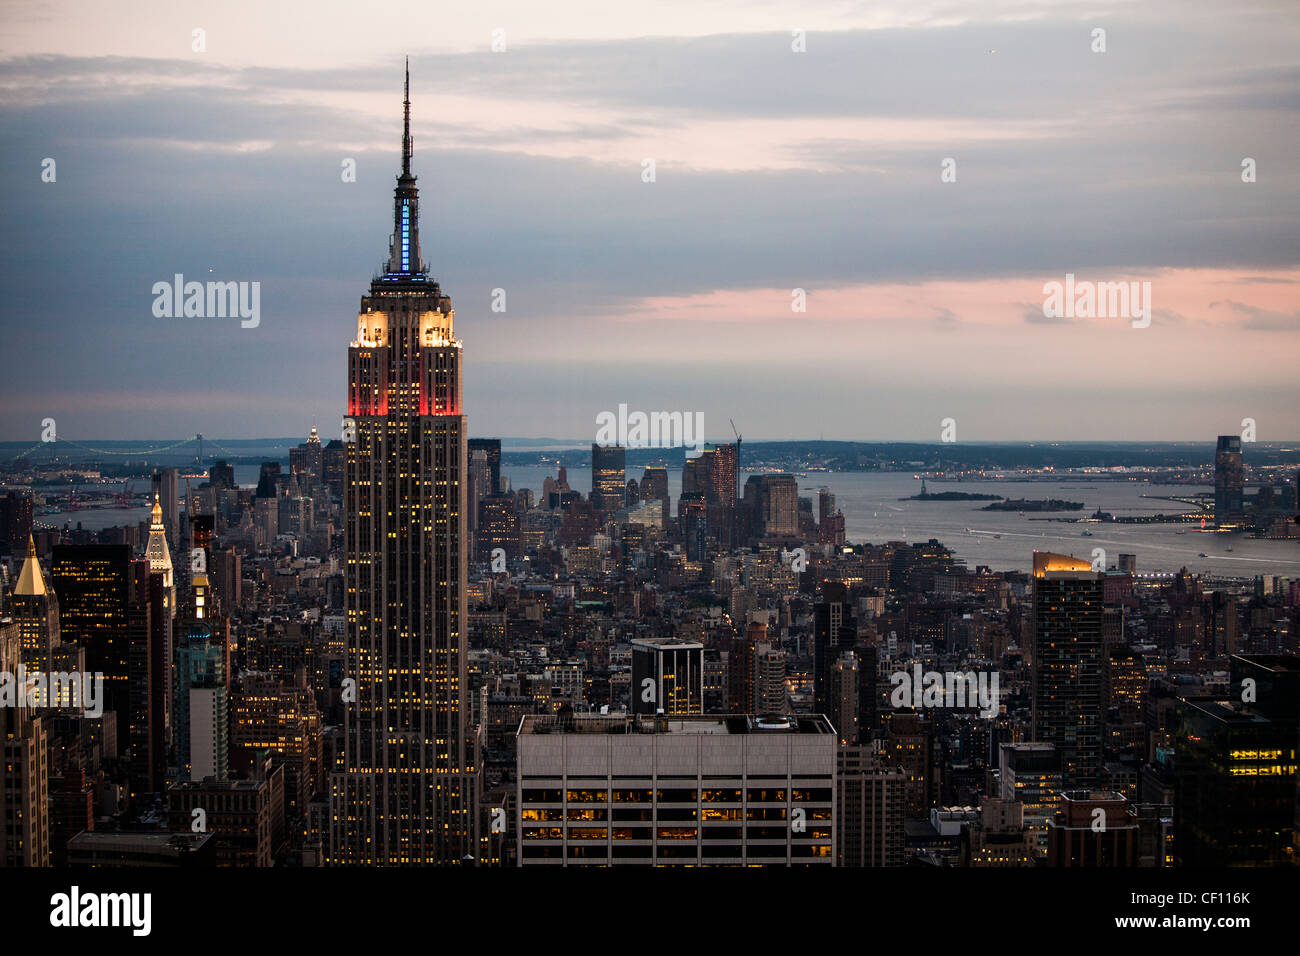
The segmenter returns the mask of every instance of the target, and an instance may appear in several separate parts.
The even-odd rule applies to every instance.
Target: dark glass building
[[[844,650],[853,650],[857,641],[857,618],[847,585],[841,582],[829,581],[824,583],[821,597],[814,609],[813,655],[815,710],[819,713],[829,713],[832,709],[830,694],[831,684],[831,670]]]
[[[1101,763],[1103,574],[1091,571],[1090,562],[1045,552],[1034,553],[1033,590],[1034,636],[1032,683],[1033,740],[1054,744],[1060,755],[1064,784],[1072,789],[1091,788],[1097,783]]]
[[[618,445],[604,446],[592,443],[592,485],[591,502],[598,511],[612,513],[624,506],[626,491],[626,448]]]
[[[77,644],[85,649],[85,665],[88,672],[104,674],[104,709],[119,715],[118,728],[125,729],[120,716],[127,711],[129,701],[131,601],[131,548],[127,545],[58,545],[53,548],[52,583],[58,598],[60,634],[63,642]]]
[[[1241,437],[1235,435],[1219,436],[1215,459],[1215,516],[1217,525],[1235,524],[1241,521],[1244,511],[1244,489],[1242,447]]]
[[[469,438],[468,443],[468,452],[471,457],[475,451],[484,451],[489,466],[491,487],[489,493],[496,494],[501,491],[501,440],[494,438]]]
[[[1175,850],[1180,867],[1273,866],[1291,864],[1294,858],[1293,838],[1296,812],[1297,772],[1297,735],[1294,721],[1273,720],[1238,700],[1191,699],[1177,701],[1174,764]]]

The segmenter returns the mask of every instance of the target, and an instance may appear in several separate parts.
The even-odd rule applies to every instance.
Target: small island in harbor
[[[985,494],[961,492],[951,492],[929,493],[923,479],[921,489],[918,494],[898,500],[911,501],[938,501],[942,502],[953,501],[1001,501],[1004,496],[993,494]]]
[[[1025,499],[1006,499],[988,505],[979,510],[988,511],[1014,511],[1031,512],[1076,511],[1084,509],[1084,503],[1067,501],[1058,499],[1033,500]]]

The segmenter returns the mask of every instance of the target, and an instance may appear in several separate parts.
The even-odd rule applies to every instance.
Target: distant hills
[[[1186,467],[1206,466],[1214,460],[1215,442],[976,442],[942,443],[814,440],[742,441],[741,470],[769,467],[795,471],[817,470],[844,471],[900,470],[959,470],[975,468]],[[176,466],[195,466],[197,447],[194,440],[119,441],[90,439],[43,444],[28,442],[0,442],[0,464],[21,456],[34,463],[49,462],[55,455],[61,462],[106,462]],[[590,464],[590,441],[553,438],[502,438],[502,459],[508,464],[531,464],[546,459],[577,468]],[[266,460],[287,460],[288,449],[301,443],[305,437],[242,439],[210,439],[204,438],[203,465],[222,458],[233,464],[248,464]],[[1243,445],[1244,456],[1252,465],[1300,464],[1300,443],[1256,442]],[[680,469],[685,456],[682,448],[628,448],[628,467],[659,463]]]

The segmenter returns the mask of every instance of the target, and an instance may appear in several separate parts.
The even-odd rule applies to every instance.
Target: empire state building
[[[475,746],[467,737],[462,703],[466,679],[466,484],[466,420],[462,412],[462,347],[453,334],[453,307],[420,259],[418,190],[412,173],[408,66],[401,170],[395,192],[389,260],[360,301],[356,337],[348,351],[348,418],[345,423],[345,603],[347,626],[343,753],[332,776],[328,860],[334,865],[423,865],[456,863],[475,852]]]

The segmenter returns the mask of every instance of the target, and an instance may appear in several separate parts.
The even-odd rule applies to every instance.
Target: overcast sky
[[[400,165],[402,55],[410,53],[415,167],[421,190],[423,255],[456,307],[471,435],[591,438],[602,409],[703,411],[709,439],[729,438],[732,417],[747,438],[938,439],[942,418],[956,419],[958,440],[1209,440],[1255,418],[1259,440],[1300,439],[1300,9],[1286,2],[974,3],[509,2],[464,4],[317,2],[10,2],[0,43],[0,333],[0,440],[37,440],[47,416],[68,439],[234,438],[338,432],[357,303],[386,255],[394,177]],[[245,330],[237,319],[155,318],[151,287],[174,276],[261,283],[261,325]],[[1043,285],[1070,273],[1082,281],[1150,281],[1152,323],[1135,329],[1128,318],[1045,318]],[[506,290],[506,313],[491,311],[494,288]],[[792,311],[793,289],[806,290],[807,312]],[[956,182],[940,181],[946,158],[955,160]],[[806,52],[792,51],[792,30],[804,30]],[[347,158],[356,160],[356,183],[340,176]],[[44,159],[55,160],[56,181],[42,181]],[[655,160],[655,182],[643,182],[643,160]],[[1243,182],[1244,159],[1254,160],[1256,182]]]

